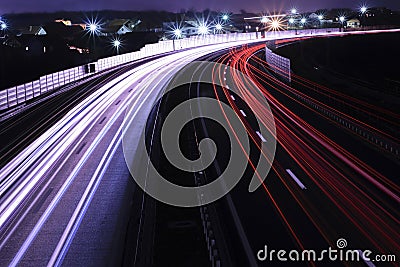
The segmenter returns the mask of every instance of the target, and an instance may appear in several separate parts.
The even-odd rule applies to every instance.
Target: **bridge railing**
[[[295,33],[294,31],[276,32],[262,32],[221,34],[200,36],[193,36],[189,38],[162,41],[144,46],[140,51],[100,59],[96,62],[81,66],[42,76],[38,80],[27,83],[4,90],[0,90],[0,112],[14,108],[31,100],[38,97],[43,94],[56,90],[67,84],[78,81],[99,72],[130,62],[152,56],[171,52],[208,45],[240,41],[253,40],[260,39],[262,36],[266,38],[281,38],[288,35],[303,34],[324,33],[332,31],[338,31],[338,29],[315,29],[311,30],[300,30]]]

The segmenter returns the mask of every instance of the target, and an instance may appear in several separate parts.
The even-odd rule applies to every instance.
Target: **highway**
[[[258,52],[264,49],[263,45],[235,51],[220,59],[221,63],[227,64],[242,71],[251,77],[270,103],[276,123],[278,147],[273,167],[273,172],[269,174],[264,184],[264,188],[251,197],[246,191],[246,184],[241,190],[239,185],[231,194],[253,252],[267,244],[270,249],[278,249],[296,246],[301,250],[312,248],[320,251],[328,247],[337,248],[336,241],[344,237],[352,248],[368,247],[375,253],[389,254],[399,252],[399,214],[397,209],[400,199],[397,175],[398,165],[398,156],[353,129],[360,124],[369,129],[376,138],[386,138],[398,145],[397,136],[342,112],[343,106],[347,106],[361,110],[365,114],[372,114],[395,129],[399,129],[399,115],[389,110],[344,94],[337,94],[332,90],[295,75],[291,85],[287,85],[272,75],[272,70],[278,66],[269,66]],[[227,77],[226,71],[222,68],[215,77],[222,82],[228,80],[240,89],[241,95],[232,97],[230,92],[225,88],[222,93],[215,90],[217,96],[223,101],[228,102],[241,118],[254,142],[269,142],[256,133],[257,126],[248,119],[253,114],[262,117],[264,109],[248,90],[253,87],[234,77]],[[336,101],[325,101],[327,94]],[[351,121],[343,126],[342,120],[346,120],[350,117]],[[337,100],[341,100],[341,104],[338,108]],[[269,266],[268,260],[264,265]]]
[[[292,83],[287,85],[272,74],[274,66],[268,66],[262,53],[265,43],[255,40],[252,45],[241,42],[206,46],[170,54],[125,66],[32,108],[21,115],[4,122],[0,133],[2,145],[0,179],[0,266],[95,266],[123,265],[138,266],[207,266],[207,244],[195,248],[206,252],[193,261],[173,260],[182,251],[174,251],[190,244],[181,244],[160,230],[163,219],[184,221],[196,217],[200,224],[210,217],[216,249],[223,266],[271,266],[271,262],[257,260],[257,252],[266,246],[270,249],[314,249],[319,252],[328,247],[337,248],[337,240],[345,238],[350,249],[369,249],[375,254],[396,254],[399,250],[400,216],[399,212],[400,188],[396,174],[398,170],[398,156],[379,142],[399,145],[398,135],[363,119],[366,113],[388,124],[390,129],[399,129],[399,114],[348,95],[341,94],[294,74]],[[226,166],[231,156],[226,134],[219,126],[204,120],[198,120],[184,129],[182,150],[193,159],[199,157],[199,141],[205,138],[214,139],[218,148],[217,159],[202,173],[186,175],[168,166],[160,142],[162,123],[169,111],[181,101],[200,97],[214,98],[221,103],[221,114],[228,105],[233,109],[248,133],[251,152],[245,155],[249,163],[243,178],[227,196],[212,204],[200,209],[171,208],[148,197],[135,183],[126,165],[122,147],[124,121],[127,108],[131,110],[137,132],[129,138],[139,139],[143,129],[151,125],[150,153],[164,173],[177,183],[192,185],[197,180],[204,183],[214,180]],[[167,97],[155,112],[153,105],[171,79],[191,61],[200,60],[216,62],[213,76],[215,85],[193,82],[181,89],[186,93],[173,97]],[[256,117],[277,141],[275,159],[270,172],[260,188],[250,194],[249,184],[259,157],[267,157],[261,150],[261,144],[272,141],[262,134]],[[255,96],[261,94],[268,101],[274,117],[275,133],[267,115],[268,111]],[[238,77],[229,68],[239,70],[252,79],[252,85]],[[196,236],[181,238],[188,243],[207,243]],[[348,114],[342,110],[357,109],[361,115]],[[301,262],[301,266],[320,266],[314,262]],[[274,261],[272,266],[287,266],[285,262]],[[362,262],[342,264],[353,266],[371,264]],[[228,88],[236,87],[239,94],[233,94]],[[327,262],[323,265],[338,266],[338,262]],[[195,73],[203,75],[201,64]],[[198,109],[203,113],[208,108],[200,105]]]
[[[35,139],[26,147],[11,153],[12,159],[1,169],[0,208],[1,265],[60,265],[64,262],[78,264],[102,265],[106,261],[121,260],[123,250],[117,251],[115,257],[101,254],[101,251],[111,251],[118,236],[124,242],[124,228],[114,232],[115,225],[128,218],[135,187],[126,167],[121,148],[121,130],[126,108],[132,103],[135,107],[135,115],[141,118],[142,125],[137,125],[138,129],[143,128],[151,108],[147,103],[152,103],[157,95],[173,75],[186,64],[199,57],[238,44],[231,43],[199,48],[177,53],[156,59],[132,69],[119,72],[102,82],[99,88],[83,97],[69,110],[48,129],[34,135]],[[51,117],[32,125],[32,129],[53,121]],[[108,199],[96,199],[96,193],[99,189]],[[73,239],[79,231],[87,231],[83,238]],[[25,136],[15,143],[31,140],[32,136]],[[94,216],[88,219],[87,212]],[[85,227],[80,227],[81,223],[86,223]],[[141,202],[145,198],[137,197]],[[133,203],[139,207],[143,204]],[[77,252],[68,254],[69,250]]]

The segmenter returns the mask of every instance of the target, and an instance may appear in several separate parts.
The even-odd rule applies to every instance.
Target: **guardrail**
[[[291,81],[291,60],[276,54],[271,50],[267,47],[266,48],[266,61],[270,66],[271,64],[271,70],[286,82],[290,83]]]
[[[221,34],[216,35],[194,36],[182,39],[161,41],[157,43],[144,46],[140,51],[115,56],[101,59],[96,62],[47,75],[40,77],[38,80],[0,91],[0,112],[14,108],[24,103],[41,95],[55,90],[69,83],[80,80],[94,74],[116,66],[155,55],[181,50],[203,46],[231,42],[261,39],[262,37],[267,38],[280,38],[291,35],[310,35],[335,31],[339,29],[307,29],[305,30],[274,32],[262,32]]]

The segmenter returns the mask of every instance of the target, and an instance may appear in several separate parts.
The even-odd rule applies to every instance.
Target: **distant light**
[[[222,17],[222,19],[226,21],[229,20],[229,16],[226,14],[225,13]]]
[[[259,31],[259,27],[257,25],[256,29],[257,33]]]
[[[305,24],[306,22],[306,18],[302,18],[301,21],[302,24]]]
[[[261,23],[267,23],[269,21],[268,17],[264,16],[261,18]]]
[[[294,14],[298,13],[297,12],[297,9],[293,8],[292,10],[291,8],[291,13]]]
[[[4,30],[7,29],[7,24],[5,22],[1,22],[0,28],[2,29],[0,30]]]
[[[92,23],[90,25],[89,23],[89,28],[90,32],[94,33],[95,32],[98,30],[98,25],[93,23]]]
[[[360,9],[361,13],[365,13],[366,12],[368,8],[366,6],[362,6]]]
[[[279,21],[275,20],[273,20],[271,24],[272,29],[276,30],[277,29],[281,26],[280,25]]]
[[[224,28],[223,27],[219,22],[215,27],[216,30],[220,31]]]
[[[198,34],[203,35],[205,35],[209,33],[209,28],[205,25],[200,25],[197,30],[198,32]]]
[[[292,18],[290,18],[289,21],[290,24],[292,24],[296,21]]]
[[[26,49],[24,50],[29,51],[29,47],[28,46],[24,48]]]
[[[113,43],[114,47],[119,48],[121,46],[121,42],[118,40],[114,40]]]
[[[343,22],[345,21],[345,17],[344,16],[340,16],[339,19],[342,23]]]
[[[173,30],[173,33],[176,38],[181,38],[182,36],[182,30],[180,29],[177,29]]]
[[[318,19],[321,20],[323,20],[323,15],[318,15]]]

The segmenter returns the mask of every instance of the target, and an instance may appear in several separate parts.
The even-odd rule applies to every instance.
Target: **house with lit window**
[[[122,35],[133,32],[136,26],[140,24],[141,22],[142,21],[138,20],[134,22],[132,20],[126,19],[117,19],[110,21],[103,26],[101,28],[101,34],[99,35],[109,36],[118,35]]]
[[[30,26],[26,27],[20,28],[16,30],[18,36],[19,35],[29,35],[38,36],[47,35],[47,33],[45,29],[41,26]]]
[[[350,28],[359,28],[361,25],[360,20],[356,18],[354,18],[347,21],[347,27]]]

